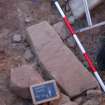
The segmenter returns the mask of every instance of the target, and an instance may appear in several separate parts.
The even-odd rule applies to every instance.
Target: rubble
[[[63,40],[65,40],[69,35],[68,36],[68,31],[67,31],[63,22],[59,22],[55,24],[54,23],[53,27],[58,34],[62,39]]]
[[[40,83],[44,81],[40,74],[36,71],[36,68],[31,65],[22,65],[22,66],[15,68],[11,69],[10,80],[10,87],[11,89],[16,95],[26,99],[30,99],[31,97],[29,89],[30,85],[37,84],[35,83]]]

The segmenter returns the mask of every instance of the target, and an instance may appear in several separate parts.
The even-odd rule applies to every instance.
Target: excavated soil
[[[28,63],[31,63],[24,58],[24,51],[28,48],[30,47],[25,37],[27,33],[25,31],[26,27],[27,27],[33,24],[38,23],[44,20],[47,20],[50,24],[54,24],[57,22],[62,20],[58,13],[59,12],[55,12],[55,9],[51,8],[51,6],[49,0],[0,0],[0,100],[2,100],[5,104],[6,105],[31,105],[31,103],[30,101],[21,99],[13,94],[10,90],[9,87],[10,70],[12,67],[16,67],[16,66]],[[99,39],[105,35],[105,29],[104,31],[105,26],[101,26],[103,27],[96,28],[90,31],[87,31],[79,34],[80,39],[85,47],[90,56],[94,62],[95,64],[96,60],[97,52],[98,52],[100,47],[100,43]],[[105,20],[105,11],[104,13],[105,7],[105,2],[97,7],[97,9],[92,10],[95,11],[91,13],[93,18],[94,24],[101,21]],[[21,41],[18,43],[13,42],[13,35],[17,33],[19,33],[22,37],[22,41]],[[81,55],[81,54],[77,47],[75,51],[75,54],[82,60],[84,64],[85,63],[83,58]],[[103,97],[103,104],[101,105],[104,105],[105,99]],[[104,78],[104,74],[101,73]]]

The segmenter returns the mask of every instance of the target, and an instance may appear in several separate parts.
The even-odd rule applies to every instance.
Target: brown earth
[[[33,0],[33,3],[32,0],[0,0],[0,99],[2,99],[6,102],[3,104],[10,105],[31,105],[31,102],[27,101],[28,100],[23,100],[11,93],[8,86],[9,82],[9,76],[10,68],[15,67],[19,65],[25,64],[31,62],[27,62],[23,56],[25,49],[30,46],[27,42],[25,36],[26,34],[25,29],[26,27],[39,22],[45,20],[49,21],[49,23],[53,24],[57,22],[61,19],[57,12],[51,8],[49,1],[50,0]],[[95,50],[93,49],[97,49],[99,44],[97,41],[104,33],[105,31],[104,29],[105,27],[102,26],[102,27],[95,29],[90,32],[91,31],[84,32],[84,34],[79,35],[80,38],[84,45],[87,49],[88,52],[94,61],[95,61]],[[92,14],[94,23],[96,23],[100,21],[105,20],[105,11],[104,13],[105,6],[105,2],[102,3],[104,4],[99,5],[97,9],[96,8]],[[20,33],[22,36],[24,40],[22,42],[18,43],[13,43],[12,40],[12,36],[16,33]],[[80,59],[81,57],[81,56],[78,49],[76,49],[76,53],[75,53]],[[104,105],[105,101],[105,98],[103,97],[102,105]]]

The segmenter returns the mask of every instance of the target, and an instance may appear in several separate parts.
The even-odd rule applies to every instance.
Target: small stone
[[[65,104],[66,103],[70,101],[70,98],[67,96],[63,94],[61,94],[61,99],[59,103],[59,105]]]
[[[59,22],[55,24],[54,23],[53,27],[59,35],[60,33],[61,35],[61,32],[64,26],[63,22]]]
[[[15,34],[13,37],[13,42],[21,42],[22,40],[22,36],[19,34]]]
[[[76,44],[76,43],[73,37],[71,36],[69,36],[69,34],[65,27],[63,22],[59,22],[53,25],[53,26],[55,30],[58,34],[68,47],[75,48]],[[66,39],[67,39],[67,40],[66,41]]]
[[[76,103],[80,105],[83,99],[82,97],[78,97],[80,98],[76,98],[75,101]]]
[[[95,99],[92,99],[87,101],[82,105],[100,105],[100,102]]]
[[[68,32],[65,27],[63,22],[59,22],[55,24],[54,23],[53,27],[58,34],[61,38],[63,40],[65,40],[68,36]]]
[[[22,65],[22,66],[11,69],[10,78],[10,88],[16,95],[21,97],[25,99],[30,99],[31,97],[29,89],[30,85],[31,85],[43,82],[44,81],[40,74],[38,73],[35,67],[32,66],[34,65]]]
[[[28,23],[30,23],[32,21],[32,17],[28,16],[25,17],[25,22]]]
[[[87,92],[87,96],[100,96],[102,93],[102,91],[100,90],[88,90]]]
[[[75,48],[76,47],[76,43],[74,39],[72,38],[74,37],[69,37],[67,40],[67,45],[70,47]]]
[[[32,61],[34,56],[32,53],[33,52],[29,49],[26,49],[26,50],[23,56],[24,56],[24,58],[28,61]]]
[[[74,16],[71,16],[69,17],[68,18],[71,23],[74,23],[75,19],[75,17]]]

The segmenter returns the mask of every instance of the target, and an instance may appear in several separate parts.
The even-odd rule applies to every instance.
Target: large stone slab
[[[31,99],[30,90],[29,88],[30,86],[31,85],[40,83],[44,81],[40,74],[39,74],[34,66],[30,64],[31,65],[27,64],[29,65],[24,65],[11,69],[10,78],[10,87],[13,92],[17,95],[23,98],[27,99]]]
[[[42,63],[48,73],[52,75],[57,81],[62,88],[72,97],[77,95],[86,90],[92,88],[99,86],[94,78],[83,66],[73,53],[65,46],[59,36],[49,24],[45,21],[44,22],[31,26],[28,28],[27,29],[29,36],[30,41],[32,44],[33,48],[38,55],[39,58],[41,63]]]

